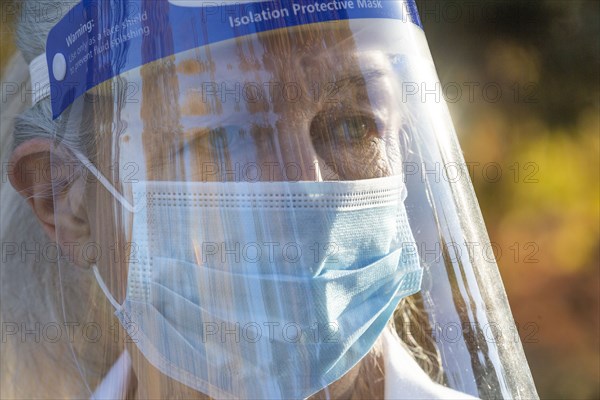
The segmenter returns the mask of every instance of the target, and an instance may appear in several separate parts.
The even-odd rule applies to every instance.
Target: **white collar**
[[[397,335],[391,331],[391,329],[386,328],[382,334],[383,348],[383,354],[385,370],[385,385],[384,398],[397,400],[404,399],[410,400],[423,399],[431,400],[434,399],[465,399],[474,400],[476,398],[464,393],[459,392],[434,382],[431,379],[420,367],[401,343]]]
[[[92,400],[112,400],[125,399],[127,392],[129,383],[133,374],[132,363],[130,356],[126,349],[118,359],[95,390],[91,397]]]
[[[410,400],[419,399],[476,399],[473,397],[438,384],[432,381],[426,373],[420,368],[401,343],[398,337],[391,330],[386,328],[382,334],[383,346],[383,355],[386,373],[384,398],[397,400],[404,399]],[[133,372],[131,359],[127,351],[125,350],[96,389],[91,398],[95,400],[112,399],[125,399],[129,383]]]

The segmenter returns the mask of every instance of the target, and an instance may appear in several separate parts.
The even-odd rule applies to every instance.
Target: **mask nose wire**
[[[138,207],[134,207],[106,178],[90,161],[90,160],[77,150],[71,149],[71,151],[78,159],[98,180],[121,204],[125,208],[132,213],[136,213],[143,204],[139,204]]]

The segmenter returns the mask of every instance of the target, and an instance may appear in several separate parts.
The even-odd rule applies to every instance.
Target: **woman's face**
[[[133,116],[118,140],[118,160],[112,160],[122,165],[132,163],[147,181],[226,181],[231,182],[360,180],[401,174],[400,130],[403,120],[398,111],[390,61],[385,54],[373,51],[361,52],[356,46],[347,25],[340,23],[295,30],[273,32],[180,54],[169,60],[144,65],[139,74],[139,101],[124,105],[121,117]],[[148,397],[203,397],[199,393],[163,375],[146,360],[132,342],[127,345],[131,354],[138,381],[138,394]],[[127,275],[127,263],[116,263],[106,280],[118,301],[124,300]],[[349,394],[360,368],[359,364],[328,389],[331,398],[341,398]],[[107,237],[104,218],[115,202],[98,188],[96,232]],[[115,146],[99,139],[99,146]],[[111,154],[107,147],[103,154]]]
[[[140,135],[145,155],[144,166],[151,180],[206,181],[304,181],[357,180],[400,174],[399,132],[401,120],[397,109],[390,62],[384,54],[374,51],[360,52],[346,29],[337,28],[307,35],[307,30],[278,32],[202,49],[177,56],[172,66],[147,65],[141,68],[141,123],[131,135]],[[122,149],[120,162],[131,161]],[[130,152],[140,152],[132,144]]]

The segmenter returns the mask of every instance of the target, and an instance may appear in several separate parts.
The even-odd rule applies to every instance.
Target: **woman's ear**
[[[63,252],[75,264],[81,266],[88,266],[92,260],[87,260],[77,250],[85,246],[90,240],[89,213],[86,206],[85,197],[85,174],[77,174],[73,173],[77,164],[67,159],[67,151],[60,152],[52,141],[47,139],[33,139],[20,144],[13,152],[9,162],[8,177],[12,185],[30,204],[42,227],[51,240],[56,241],[60,246]]]

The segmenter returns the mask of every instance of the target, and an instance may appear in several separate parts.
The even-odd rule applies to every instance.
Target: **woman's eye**
[[[230,153],[235,151],[247,144],[246,142],[251,139],[249,133],[245,130],[235,126],[227,126],[205,131],[199,131],[185,138],[180,146],[183,151],[192,151],[201,154],[206,153],[223,152]]]
[[[314,144],[337,146],[350,145],[350,146],[367,143],[372,139],[380,136],[376,121],[372,117],[361,115],[337,116],[327,113],[322,113],[315,118],[311,125],[311,136]]]
[[[334,135],[339,139],[345,140],[349,142],[359,142],[372,137],[376,137],[378,134],[378,130],[375,121],[371,118],[363,116],[352,116],[335,121],[333,128]]]

